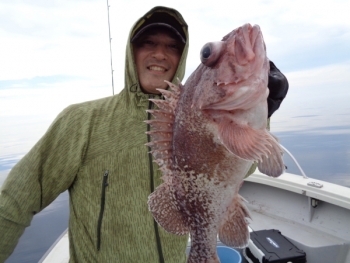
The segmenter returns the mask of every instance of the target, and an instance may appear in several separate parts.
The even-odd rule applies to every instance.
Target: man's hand
[[[267,101],[268,101],[268,118],[270,118],[273,113],[277,110],[285,97],[288,91],[289,84],[286,78],[275,65],[271,60],[270,63],[270,69],[268,81],[268,87],[270,91]]]

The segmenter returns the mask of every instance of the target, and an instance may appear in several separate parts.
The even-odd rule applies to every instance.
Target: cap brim
[[[186,42],[182,35],[172,26],[168,24],[164,23],[152,23],[145,26],[141,29],[132,37],[131,42],[132,43],[138,39],[142,34],[151,28],[156,27],[163,27],[172,30],[181,41],[185,44]]]

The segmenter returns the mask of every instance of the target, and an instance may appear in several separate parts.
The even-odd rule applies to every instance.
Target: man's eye
[[[156,43],[150,40],[144,40],[142,43],[143,46],[154,46],[155,44]]]
[[[150,40],[146,40],[145,43],[146,44],[153,45],[154,43],[154,42]]]
[[[168,46],[170,49],[178,51],[180,49],[178,45],[176,44],[170,44],[172,45],[168,45]]]

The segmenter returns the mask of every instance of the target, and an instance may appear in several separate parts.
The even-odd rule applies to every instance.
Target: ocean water
[[[335,133],[331,132],[327,133],[323,133],[324,129],[318,133],[314,131],[302,132],[304,131],[294,132],[280,132],[276,134],[280,140],[280,143],[290,151],[297,160],[300,165],[307,176],[313,178],[341,185],[350,188],[350,133]],[[284,160],[287,167],[287,172],[291,173],[300,174],[300,171],[289,156],[285,155]],[[334,128],[327,131],[333,131],[336,129]]]
[[[345,186],[350,188],[350,164],[349,160],[350,154],[350,134],[340,132],[344,127],[340,129],[339,128],[326,129],[327,132],[323,129],[303,131],[287,132],[279,132],[275,133],[280,140],[281,144],[289,150],[298,161],[307,176],[318,179]],[[15,250],[6,263],[33,263],[38,261],[67,227],[68,223],[69,210],[68,206],[68,192],[64,192],[49,206],[40,213],[35,215],[30,227],[26,229]],[[291,173],[301,174],[298,169],[289,156],[285,156],[284,160],[288,168],[287,171]],[[3,171],[0,174],[0,182],[2,182],[6,176],[4,172],[4,166],[2,166]],[[10,165],[14,165],[14,161]]]
[[[4,262],[9,263],[37,263],[56,240],[68,226],[69,209],[68,198],[68,192],[66,191],[60,195],[57,199],[42,211],[34,216],[30,226],[26,228],[24,233],[21,237],[18,244],[10,257]]]

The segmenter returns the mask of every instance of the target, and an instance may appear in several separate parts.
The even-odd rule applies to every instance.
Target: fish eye
[[[224,46],[224,42],[220,41],[221,42],[212,42],[205,44],[202,48],[200,52],[200,57],[201,61],[204,65],[209,67],[214,65],[217,61],[224,49],[223,46]]]
[[[204,59],[208,59],[211,53],[211,51],[210,44],[209,46],[208,44],[204,46],[201,51],[201,57]]]

